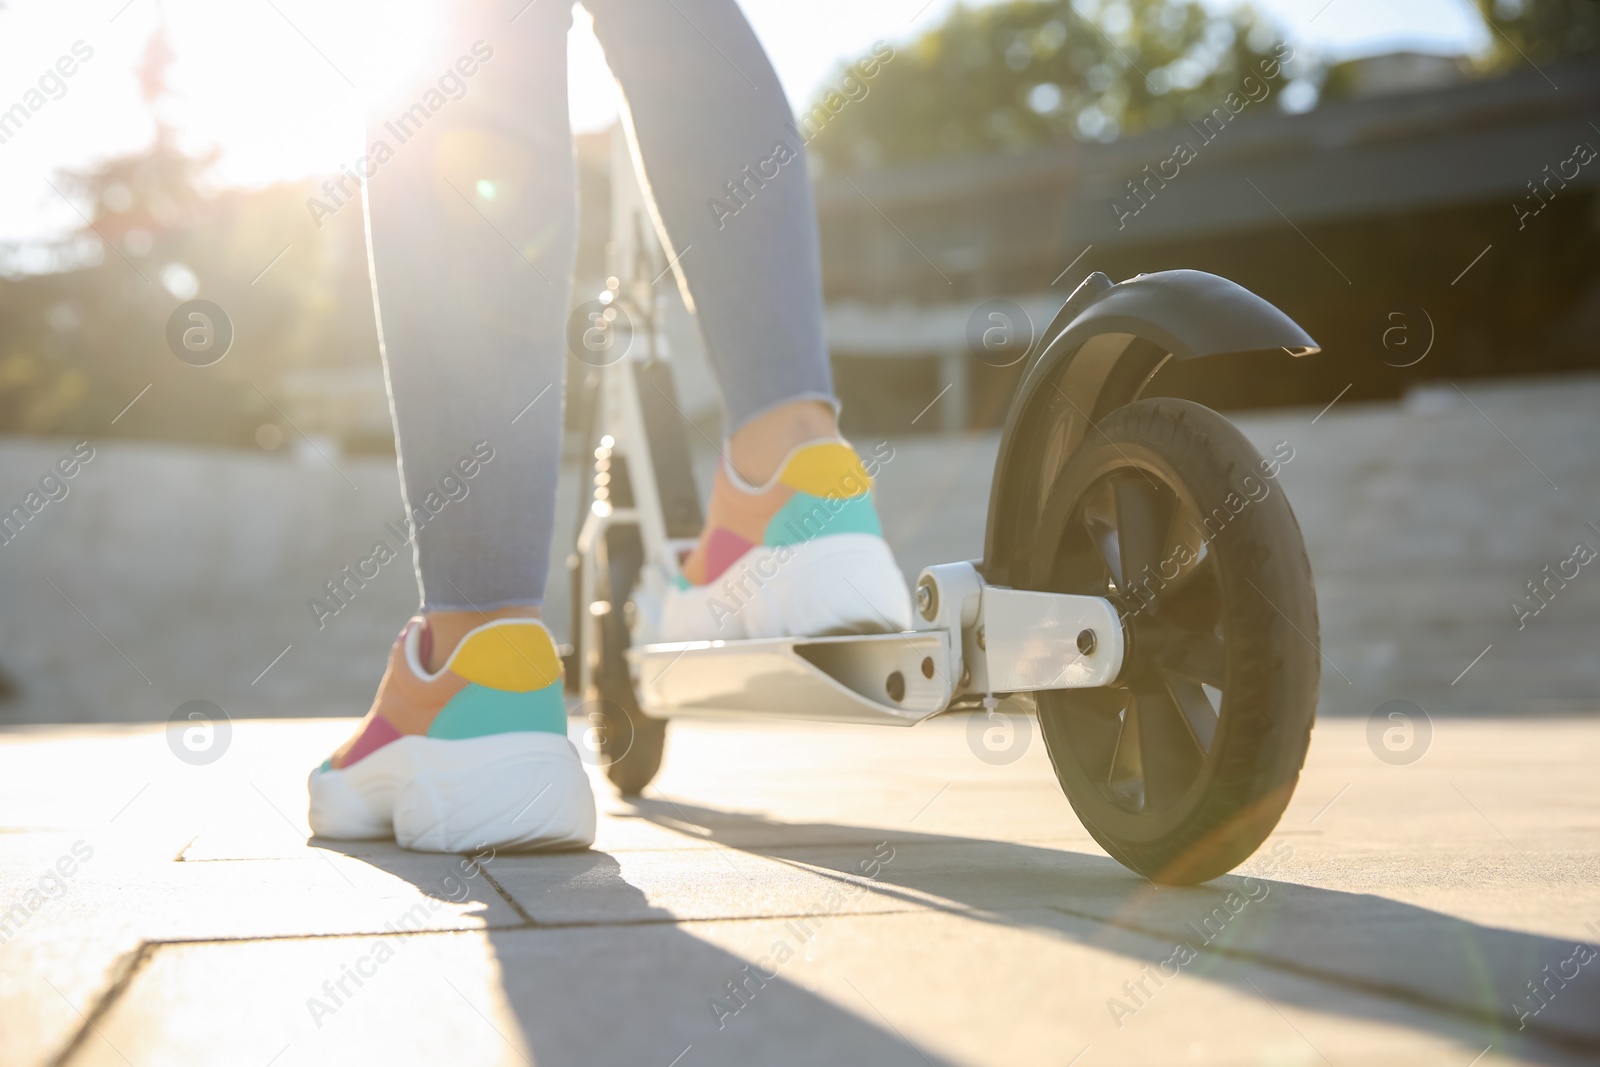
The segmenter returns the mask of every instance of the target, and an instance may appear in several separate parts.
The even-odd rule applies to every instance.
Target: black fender
[[[1038,340],[1008,412],[993,476],[982,573],[989,582],[1005,586],[1023,577],[1031,536],[1042,502],[1060,470],[1094,423],[1110,412],[1138,399],[1158,370],[1170,359],[1195,359],[1218,355],[1283,351],[1292,356],[1314,355],[1321,348],[1297,323],[1273,305],[1229,280],[1197,270],[1176,270],[1142,275],[1115,285],[1102,273],[1091,274],[1071,295]]]

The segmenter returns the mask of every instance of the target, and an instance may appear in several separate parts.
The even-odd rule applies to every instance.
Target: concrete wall
[[[336,457],[337,471],[312,451],[285,458],[114,441],[94,443],[96,457],[9,543],[0,546],[0,666],[17,691],[0,705],[0,721],[161,720],[188,699],[212,699],[234,716],[359,714],[366,708],[389,642],[418,599],[406,559],[391,563],[320,629],[305,603],[346,564],[365,554],[400,512],[398,481],[391,461]],[[1600,378],[1467,386],[1468,399],[1449,385],[1414,395],[1401,405],[1336,405],[1331,411],[1293,410],[1239,420],[1259,448],[1288,440],[1296,451],[1281,477],[1306,535],[1319,592],[1325,641],[1323,712],[1364,714],[1393,696],[1414,700],[1431,712],[1593,710],[1600,705],[1600,560],[1585,567],[1520,631],[1511,604],[1546,565],[1567,560],[1580,539],[1599,550],[1600,468]],[[996,437],[891,438],[896,453],[879,477],[885,524],[909,579],[922,565],[980,555]],[[0,441],[0,507],[10,508],[73,446],[71,441]],[[558,540],[546,615],[564,633],[568,609]],[[558,533],[573,529],[571,484],[564,485]],[[1450,682],[1490,644],[1494,647],[1454,686]],[[714,456],[699,457],[706,482]]]

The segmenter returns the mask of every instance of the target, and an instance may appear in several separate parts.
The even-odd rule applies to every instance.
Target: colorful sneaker
[[[354,736],[309,776],[310,826],[316,836],[338,839],[394,838],[404,848],[437,852],[469,852],[484,847],[531,849],[583,848],[593,843],[596,816],[591,788],[573,744],[567,739],[560,660],[550,634],[539,621],[520,619],[495,620],[467,633],[440,672],[430,675],[423,668],[432,635],[424,618],[412,619],[393,646],[374,704]]]
[[[854,449],[845,441],[833,439],[800,445],[789,454],[772,480],[762,487],[750,487],[724,462],[717,471],[705,529],[695,550],[685,559],[677,585],[666,592],[659,639],[663,642],[887,632],[911,628],[911,602],[905,582],[885,540],[872,497],[872,479]]]

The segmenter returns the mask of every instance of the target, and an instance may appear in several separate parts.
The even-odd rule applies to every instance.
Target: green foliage
[[[1219,18],[1191,0],[1014,0],[974,9],[959,5],[943,24],[902,49],[872,79],[868,96],[841,109],[809,145],[827,168],[846,169],[946,155],[1019,150],[1038,145],[1100,140],[1157,128],[1209,111],[1276,51],[1272,28],[1245,6]]]
[[[1583,57],[1593,57],[1600,52],[1600,3],[1595,0],[1475,0],[1480,13],[1491,26],[1492,48],[1488,64],[1490,69],[1499,72],[1530,62],[1541,67]]]

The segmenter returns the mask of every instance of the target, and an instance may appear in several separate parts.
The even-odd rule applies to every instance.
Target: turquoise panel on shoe
[[[457,740],[513,732],[547,732],[565,735],[567,722],[562,683],[558,681],[542,689],[521,693],[491,688],[472,683],[453,697],[438,714],[427,733],[429,737]]]
[[[763,543],[769,547],[789,546],[804,543],[825,535],[847,533],[864,533],[882,537],[881,525],[870,493],[843,499],[830,499],[799,491],[768,522]]]

